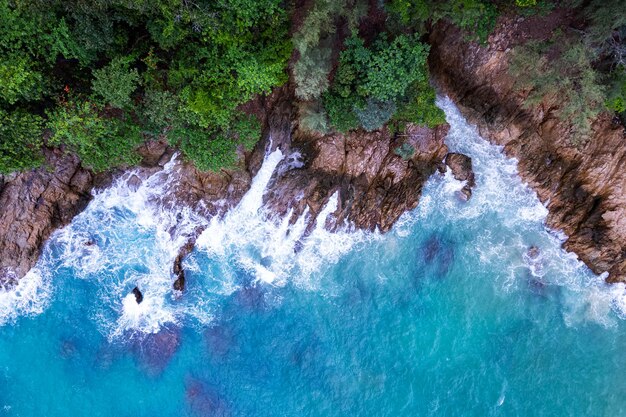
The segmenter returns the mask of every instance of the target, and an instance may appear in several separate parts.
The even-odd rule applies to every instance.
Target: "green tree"
[[[124,109],[128,109],[132,107],[132,101],[131,96],[138,86],[140,78],[137,69],[130,69],[129,66],[132,58],[124,57],[117,57],[104,67],[94,71],[94,78],[92,84],[92,88],[95,100],[103,105],[109,105],[116,108]]]
[[[0,109],[0,174],[4,174],[38,167],[42,164],[44,159],[41,151],[42,141],[43,120],[39,117],[22,110],[17,110],[10,112]]]

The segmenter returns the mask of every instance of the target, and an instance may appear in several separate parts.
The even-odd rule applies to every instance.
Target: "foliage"
[[[97,172],[104,171],[113,166],[132,165],[139,162],[139,157],[135,150],[142,141],[139,128],[126,118],[121,119],[101,116],[96,106],[88,101],[75,101],[61,106],[49,113],[48,127],[52,130],[53,134],[48,143],[57,146],[64,145],[81,158],[83,165]]]
[[[358,118],[354,112],[355,102],[351,96],[345,97],[342,96],[333,92],[326,92],[323,97],[323,104],[328,116],[331,125],[339,132],[344,133],[356,129],[360,126]]]
[[[116,108],[127,109],[132,106],[131,94],[138,88],[139,76],[137,69],[129,69],[130,60],[122,58],[115,58],[106,66],[100,69],[94,71],[94,78],[92,84],[92,88],[94,96],[101,104],[108,105]]]
[[[168,91],[150,90],[145,91],[141,113],[144,125],[148,132],[154,135],[165,133],[167,129],[177,123],[180,117],[178,110],[180,105],[179,101],[175,95]]]
[[[622,69],[614,73],[610,81],[608,95],[606,104],[609,109],[617,113],[622,113],[626,112],[626,69]]]
[[[354,112],[358,118],[361,126],[367,131],[373,131],[381,127],[392,118],[396,111],[396,104],[392,101],[381,101],[375,98],[368,98],[366,104],[363,108],[355,107]]]
[[[426,64],[429,47],[421,43],[417,36],[401,34],[390,40],[384,34],[367,49],[363,40],[354,35],[346,41],[346,48],[340,55],[339,64],[332,87],[324,96],[323,102],[333,127],[342,133],[360,126],[370,131],[379,128],[393,117],[397,119],[436,126],[436,119],[443,121],[440,110],[435,107],[434,101],[435,97],[434,90],[428,86],[428,72]]]
[[[436,106],[435,102],[436,98],[436,94],[434,88],[426,81],[422,82],[416,82],[409,90],[409,94],[399,104],[399,110],[393,118],[403,125],[409,122],[419,125],[433,128],[446,122],[443,110]]]
[[[367,11],[367,3],[362,0],[354,1],[352,5],[349,1],[315,0],[300,28],[294,35],[294,45],[299,53],[299,58],[294,65],[293,70],[297,97],[306,100],[316,100],[328,89],[328,74],[331,68],[332,36],[336,36],[336,21],[342,18],[347,20],[349,29],[355,29],[359,20]]]
[[[415,153],[415,148],[411,145],[408,143],[403,143],[401,146],[397,147],[394,151],[394,153],[402,158],[402,159],[407,160],[411,159]]]
[[[515,0],[515,4],[519,7],[529,7],[536,6],[537,2],[537,0]]]
[[[230,167],[238,146],[251,150],[261,134],[258,120],[240,115],[238,107],[258,94],[264,94],[287,81],[286,67],[292,48],[288,34],[287,15],[281,0],[240,0],[208,2],[196,2],[172,0],[0,0],[0,82],[3,86],[0,96],[0,109],[28,108],[34,114],[45,114],[54,133],[50,144],[64,147],[79,154],[85,165],[99,171],[121,164],[132,164],[138,160],[134,150],[142,138],[139,131],[153,137],[174,132],[190,132],[191,140],[183,142],[195,160],[202,161],[199,132],[222,138],[206,145],[208,159],[225,161]],[[228,157],[214,158],[217,149],[233,151]],[[25,155],[24,165],[30,165]]]
[[[14,171],[24,170],[34,168],[40,166],[43,161],[43,156],[41,152],[42,142],[42,130],[43,122],[40,117],[29,113],[23,110],[16,110],[12,112],[7,112],[0,109],[0,174],[10,173]]]
[[[304,130],[312,132],[318,132],[324,134],[329,132],[329,125],[328,116],[324,108],[321,103],[316,101],[317,102],[309,102],[301,103],[299,107],[299,115],[300,125]]]
[[[296,95],[300,98],[306,100],[313,100],[319,98],[322,93],[328,89],[329,84],[328,75],[331,65],[330,66],[331,51],[330,47],[321,46],[310,49],[303,53],[294,66],[294,78],[296,85]]]
[[[448,1],[428,0],[391,0],[386,3],[386,10],[404,26],[417,28],[420,33],[425,31],[426,24],[429,20],[434,23],[441,19],[448,19],[454,24],[464,30],[471,39],[485,42],[495,25],[498,14],[497,7],[489,0],[452,0]],[[534,0],[519,0],[531,3]]]
[[[529,91],[525,104],[529,106],[539,103],[547,96],[559,101],[560,105],[556,112],[557,116],[562,120],[571,122],[574,129],[577,142],[584,141],[589,135],[591,128],[591,121],[604,109],[605,95],[604,87],[599,83],[598,75],[592,66],[592,57],[588,48],[581,41],[575,39],[560,39],[556,42],[547,44],[543,43],[531,42],[515,49],[510,66],[510,72],[516,79],[516,88]],[[548,60],[548,53],[556,58]]]

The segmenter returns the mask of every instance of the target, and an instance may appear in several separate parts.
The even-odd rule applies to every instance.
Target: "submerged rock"
[[[150,375],[158,375],[164,370],[179,347],[181,338],[180,329],[176,327],[166,327],[154,333],[138,336],[134,343],[134,349],[140,363]]]
[[[186,401],[193,414],[198,416],[227,417],[231,415],[230,408],[226,400],[221,396],[216,388],[197,379],[190,378],[185,385]]]
[[[226,355],[231,350],[235,344],[235,336],[231,328],[221,324],[219,324],[210,328],[206,331],[205,335],[210,353],[219,357]]]
[[[434,272],[435,276],[442,277],[447,275],[454,261],[454,250],[451,243],[443,241],[438,235],[432,235],[425,241],[420,250],[422,259],[427,266],[434,268]]]

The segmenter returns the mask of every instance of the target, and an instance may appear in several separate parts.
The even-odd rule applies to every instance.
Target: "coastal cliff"
[[[372,132],[358,131],[345,135],[338,134],[320,135],[302,131],[295,120],[295,101],[292,88],[285,86],[251,104],[264,126],[263,138],[251,153],[241,154],[239,169],[216,172],[201,172],[188,162],[182,161],[173,173],[176,177],[172,187],[164,191],[161,201],[169,210],[182,210],[185,206],[206,217],[220,216],[239,202],[251,184],[251,180],[259,169],[267,151],[280,147],[285,156],[272,178],[265,197],[265,206],[280,217],[292,210],[293,222],[308,208],[308,223],[313,226],[318,214],[334,193],[338,192],[339,206],[334,215],[336,222],[326,227],[333,228],[346,224],[362,229],[387,231],[403,213],[417,206],[423,184],[439,167],[448,150],[443,141],[449,127],[445,125],[432,129],[409,125],[405,132],[393,136],[387,129]],[[36,262],[43,244],[53,231],[70,222],[88,203],[93,189],[105,186],[121,176],[122,170],[96,175],[81,166],[77,158],[56,150],[49,153],[46,167],[2,178],[0,189],[1,224],[0,231],[0,282],[7,287],[13,286]],[[163,141],[149,141],[138,150],[144,162],[134,169],[127,186],[135,187],[151,174],[162,169],[176,152]],[[198,227],[188,238],[173,266],[178,289],[185,288],[181,261],[193,248],[195,240],[202,230]],[[412,151],[402,157],[397,150],[404,143]]]
[[[560,106],[559,97],[546,97],[536,105],[524,106],[527,93],[517,91],[514,87],[514,80],[508,73],[511,50],[515,45],[530,39],[541,40],[572,17],[558,10],[547,16],[527,18],[503,17],[484,47],[466,40],[463,34],[451,25],[441,22],[434,27],[429,38],[432,49],[429,63],[432,74],[440,90],[454,100],[470,123],[476,124],[481,135],[496,144],[504,146],[506,154],[519,160],[518,166],[520,174],[536,192],[549,211],[547,222],[549,227],[563,231],[568,237],[564,244],[565,249],[575,253],[596,273],[609,272],[608,282],[626,281],[626,151],[623,126],[608,114],[602,114],[593,122],[591,138],[583,144],[575,145],[572,130],[553,113]]]

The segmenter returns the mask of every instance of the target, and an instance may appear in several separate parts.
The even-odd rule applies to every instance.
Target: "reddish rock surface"
[[[250,102],[245,110],[258,115],[264,126],[264,138],[250,154],[242,155],[240,169],[217,172],[199,172],[191,163],[182,162],[170,175],[177,176],[159,198],[159,204],[176,209],[186,206],[207,217],[221,215],[238,203],[249,188],[253,177],[260,167],[267,149],[280,148],[286,156],[272,179],[265,198],[266,206],[283,216],[291,209],[295,210],[293,220],[309,207],[310,225],[335,191],[339,197],[339,206],[335,214],[339,224],[345,221],[359,228],[387,231],[403,213],[416,207],[425,181],[437,168],[448,151],[443,141],[448,129],[447,124],[433,130],[410,125],[405,133],[394,138],[386,130],[321,136],[302,132],[294,122],[295,106],[292,87],[288,85],[274,91],[271,95]],[[120,172],[96,176],[81,167],[77,159],[58,151],[47,151],[48,167],[7,177],[0,177],[0,282],[10,287],[35,264],[43,244],[54,230],[70,222],[90,201],[92,187],[108,185]],[[149,175],[161,170],[175,152],[162,141],[152,141],[142,146],[143,163],[128,180],[129,187],[138,188]],[[173,282],[176,289],[182,291],[185,283],[181,260],[193,249],[195,240],[202,231],[200,227],[189,235],[172,267]],[[403,143],[415,150],[412,156],[403,158],[395,152]]]
[[[569,237],[563,246],[568,250],[574,252],[596,273],[609,272],[608,282],[626,281],[626,143],[623,126],[613,123],[611,115],[603,114],[593,123],[593,136],[584,146],[574,146],[570,128],[555,116],[553,111],[559,106],[558,97],[544,99],[540,104],[527,108],[523,106],[525,95],[513,90],[513,79],[508,73],[508,63],[513,46],[528,39],[542,39],[547,37],[553,29],[572,18],[564,12],[558,10],[548,16],[529,19],[502,18],[485,47],[466,41],[459,30],[445,23],[440,23],[433,29],[429,40],[432,46],[429,65],[432,74],[440,88],[453,99],[470,122],[477,125],[482,136],[504,147],[505,153],[518,159],[520,173],[550,210],[547,223],[550,227],[563,230]]]

